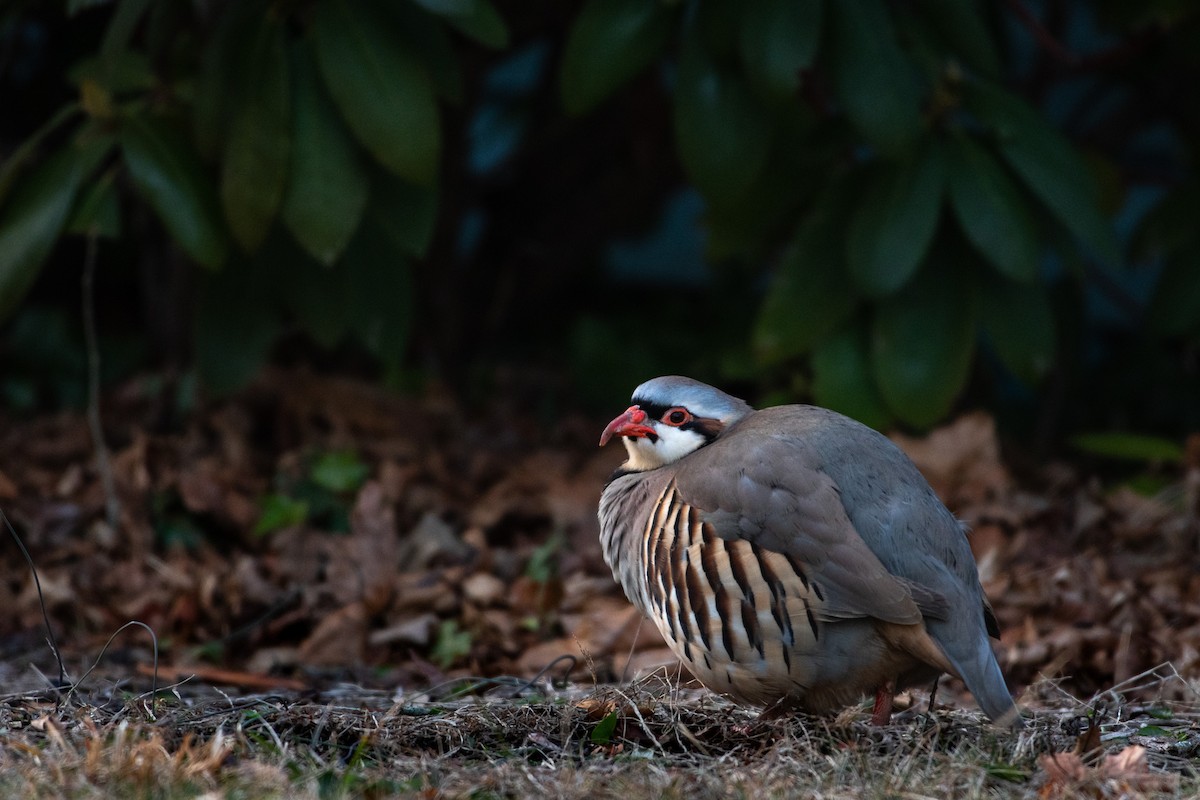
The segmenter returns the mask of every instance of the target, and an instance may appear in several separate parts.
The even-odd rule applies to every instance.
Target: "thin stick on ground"
[[[47,642],[56,660],[59,673],[57,688],[66,687],[70,682],[66,673],[65,665],[54,632],[49,616],[40,580],[36,566],[28,550],[10,522],[6,514],[0,508],[0,517],[20,551],[30,569],[32,574],[47,635]]]

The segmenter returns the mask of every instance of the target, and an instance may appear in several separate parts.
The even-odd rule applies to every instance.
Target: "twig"
[[[659,751],[660,755],[666,755],[665,749],[646,721],[639,708],[637,703],[626,693],[618,688],[615,693],[619,696],[624,699],[628,707],[636,718],[643,732],[655,747]]]
[[[634,652],[639,638],[641,629],[645,619],[645,615],[639,615],[638,626],[634,634],[620,678],[620,682],[623,684],[627,682],[628,674],[628,669],[633,657]]]
[[[568,654],[564,654],[557,657],[547,664],[536,674],[517,689],[517,695],[534,687],[536,683],[552,669],[561,662],[568,661],[570,665],[562,679],[565,682],[569,681],[570,676],[578,664],[578,660],[575,656]]]
[[[140,674],[153,675],[155,671],[165,680],[177,680],[189,676],[208,684],[219,684],[230,685],[252,690],[265,690],[280,689],[301,692],[311,687],[308,683],[290,678],[211,667],[199,664],[189,665],[164,666],[139,664],[136,669]]]
[[[96,455],[96,464],[104,491],[107,523],[115,531],[118,527],[120,516],[120,505],[111,468],[108,449],[105,442],[100,413],[100,357],[97,338],[94,302],[94,276],[97,258],[97,234],[91,231],[87,238],[87,246],[82,279],[82,312],[88,367],[88,394],[87,417]]]
[[[151,690],[151,706],[150,713],[153,720],[153,710],[158,689],[159,661],[159,649],[157,636],[152,627],[145,623],[137,620],[130,620],[114,631],[108,639],[93,663],[81,677],[69,688],[68,697],[76,691],[98,666],[116,637],[126,629],[132,627],[141,627],[149,633],[152,641],[153,651],[153,664]]]
[[[26,547],[2,509],[0,509],[0,517],[4,522],[28,565],[32,573],[47,634],[47,640],[52,652],[55,656],[59,672],[57,688],[64,687],[71,683],[67,677],[65,667],[48,614],[39,576],[33,560]]]

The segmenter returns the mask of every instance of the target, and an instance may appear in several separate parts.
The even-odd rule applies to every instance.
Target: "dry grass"
[[[974,710],[923,714],[924,699],[886,728],[870,728],[861,709],[850,710],[834,720],[800,716],[762,722],[754,712],[706,693],[655,680],[626,687],[525,688],[520,697],[504,685],[484,695],[396,697],[350,688],[314,696],[272,695],[229,697],[202,687],[181,687],[161,698],[152,714],[144,698],[127,699],[114,694],[64,698],[27,693],[0,698],[0,796],[237,798],[379,796],[456,797],[775,797],[876,798],[1046,796],[1051,797],[1200,796],[1200,715],[1191,687],[1167,670],[1148,674],[1081,705],[1045,681],[1026,700],[1027,707],[1040,708],[1020,735],[990,728]],[[1042,755],[1070,752],[1080,744],[1089,713],[1102,719],[1093,760],[1135,744],[1146,748],[1146,761],[1137,775],[1089,768],[1069,779],[1048,780]]]

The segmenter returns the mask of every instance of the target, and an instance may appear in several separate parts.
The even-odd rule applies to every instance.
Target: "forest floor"
[[[477,411],[433,390],[419,397],[395,395],[359,381],[278,370],[233,399],[181,415],[152,381],[131,382],[104,399],[105,438],[112,455],[101,469],[84,414],[15,417],[0,411],[0,505],[37,565],[41,592],[14,542],[0,578],[0,758],[0,789],[4,794],[89,796],[548,796],[1200,796],[1200,440],[1193,436],[1182,463],[1102,471],[1086,460],[1026,464],[1002,452],[989,416],[973,412],[921,439],[897,438],[955,513],[970,525],[980,573],[1004,632],[996,650],[1030,723],[1019,735],[989,727],[960,686],[945,680],[933,714],[920,691],[901,696],[892,726],[872,729],[867,708],[851,708],[835,718],[757,719],[756,713],[693,687],[656,634],[621,596],[600,556],[594,510],[604,481],[623,455],[595,444],[605,419],[545,407],[542,388],[513,382]]]

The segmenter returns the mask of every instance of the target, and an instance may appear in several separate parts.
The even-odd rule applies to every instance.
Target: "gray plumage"
[[[800,404],[756,411],[742,401],[694,380],[669,375],[638,386],[631,409],[607,429],[623,436],[636,471],[621,472],[605,487],[599,510],[603,555],[629,598],[656,626],[697,678],[712,689],[755,704],[791,706],[817,712],[836,710],[881,687],[931,681],[944,671],[961,677],[987,715],[1001,724],[1021,724],[988,640],[996,629],[964,531],[904,452],[878,432],[832,411]],[[642,409],[686,409],[689,422],[678,426],[668,416],[633,426]],[[655,449],[671,454],[661,466],[653,460]]]

